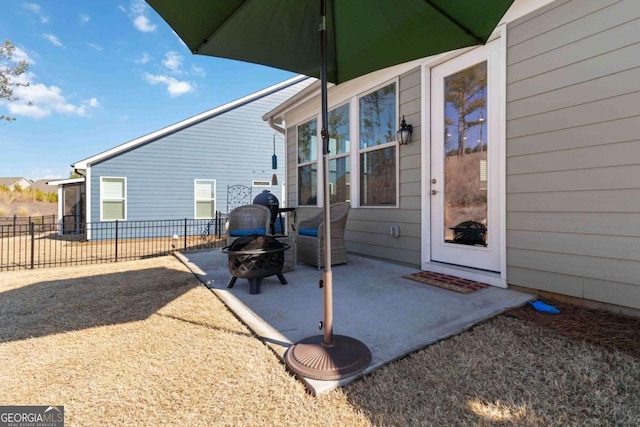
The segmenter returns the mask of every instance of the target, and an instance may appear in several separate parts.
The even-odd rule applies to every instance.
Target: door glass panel
[[[487,246],[487,179],[488,175],[487,152],[488,148],[487,133],[487,65],[485,61],[444,78],[444,193],[444,242],[457,244]]]

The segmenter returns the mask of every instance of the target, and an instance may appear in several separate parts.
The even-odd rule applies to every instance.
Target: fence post
[[[118,220],[116,220],[115,223],[115,262],[118,262]]]
[[[13,219],[13,236],[15,239],[16,233],[17,215],[18,214],[14,214]]]
[[[216,211],[216,238],[219,239],[220,239],[221,235],[221,228],[222,224],[221,217],[221,213],[220,211]]]
[[[184,227],[184,246],[183,250],[186,251],[187,249],[187,218],[185,218]]]
[[[34,270],[34,265],[35,245],[35,240],[34,223],[30,221],[30,227],[31,247],[31,257],[30,268]]]

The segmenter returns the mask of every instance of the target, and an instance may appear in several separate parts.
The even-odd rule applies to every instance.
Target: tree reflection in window
[[[301,205],[317,205],[317,153],[318,149],[317,142],[317,120],[313,119],[297,127],[298,167],[298,203]]]
[[[329,183],[330,199],[331,203],[340,202],[350,202],[350,159],[349,155],[350,149],[349,107],[349,104],[345,104],[335,109],[330,111],[328,116],[329,124]]]
[[[396,84],[392,83],[376,91],[361,97],[359,101],[360,113],[360,149],[382,145],[396,140],[396,125],[397,121],[396,108]]]
[[[397,205],[396,184],[396,145],[397,105],[396,82],[386,86],[364,96],[359,99],[359,147],[361,151],[359,160],[360,176],[360,206]]]
[[[444,78],[445,92],[444,179],[445,183],[444,202],[444,220],[445,242],[487,246],[488,217],[487,212],[487,178],[488,174],[487,151],[487,62],[483,62]]]
[[[396,146],[387,147],[387,148],[365,152],[360,154],[360,166],[361,170],[360,191],[360,204],[364,206],[387,205],[396,205]]]
[[[301,163],[317,160],[317,119],[313,119],[303,124],[298,126],[298,162]]]

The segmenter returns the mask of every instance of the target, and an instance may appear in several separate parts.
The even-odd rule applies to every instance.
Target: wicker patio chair
[[[271,217],[271,212],[267,206],[252,204],[239,206],[233,209],[229,214],[227,228],[227,245],[229,245],[238,238],[244,236],[252,234],[268,234]]]
[[[303,263],[316,266],[320,269],[324,267],[324,219],[322,212],[311,218],[301,220],[297,223],[296,228],[297,261]],[[350,204],[345,202],[331,204],[330,209],[331,257],[332,265],[344,264],[348,263],[348,259],[344,239],[344,234],[349,211],[350,209]]]

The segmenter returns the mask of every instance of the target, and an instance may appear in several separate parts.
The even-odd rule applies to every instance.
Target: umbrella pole
[[[324,243],[324,261],[323,284],[324,312],[324,327],[323,344],[328,345],[333,345],[333,292],[331,247],[330,206],[329,175],[329,160],[328,104],[327,85],[326,24],[326,11],[325,0],[321,0],[320,52],[321,60],[320,76],[321,80],[321,134],[323,150],[323,211],[324,221],[323,225]]]
[[[287,365],[294,372],[308,378],[322,380],[337,380],[355,375],[363,371],[371,361],[371,353],[368,347],[360,341],[351,337],[333,334],[333,293],[331,245],[329,173],[329,142],[328,119],[327,84],[326,26],[326,0],[320,0],[320,46],[321,66],[320,70],[321,84],[321,134],[323,145],[323,202],[324,268],[322,281],[324,308],[323,335],[305,338],[288,349],[284,357]]]

